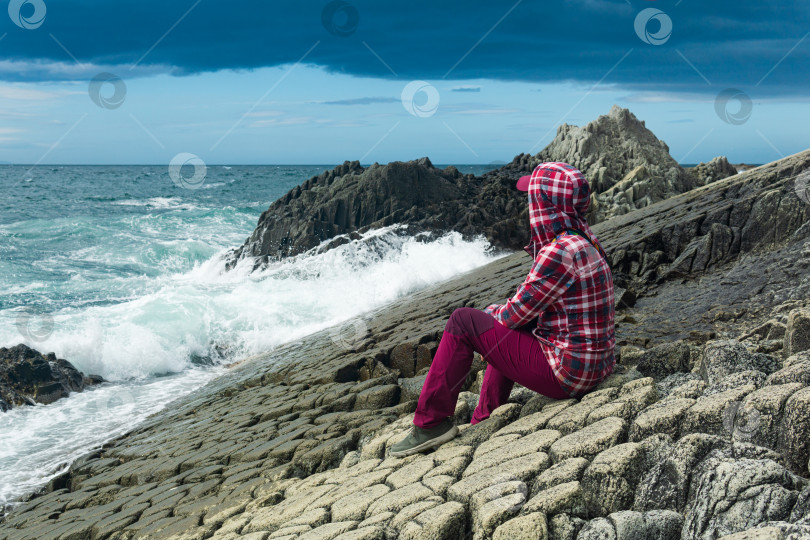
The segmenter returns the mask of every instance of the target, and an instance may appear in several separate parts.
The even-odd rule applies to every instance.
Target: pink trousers
[[[454,415],[458,395],[469,373],[474,352],[480,352],[487,364],[478,406],[474,412],[471,423],[475,424],[488,418],[492,411],[507,401],[515,381],[534,391],[556,399],[564,399],[570,397],[560,386],[536,338],[527,329],[511,329],[502,325],[486,312],[472,308],[459,308],[454,311],[449,319],[421,392],[414,418],[414,424],[419,427],[428,428],[436,425],[446,418]]]

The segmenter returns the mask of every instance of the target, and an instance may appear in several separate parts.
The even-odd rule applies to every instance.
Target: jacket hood
[[[530,178],[528,189],[530,223],[532,238],[531,243],[524,249],[533,255],[543,246],[548,244],[558,235],[568,229],[576,229],[586,234],[598,245],[598,240],[589,227],[585,216],[590,204],[590,189],[589,184],[581,172],[567,163],[555,162],[544,162],[536,166]]]

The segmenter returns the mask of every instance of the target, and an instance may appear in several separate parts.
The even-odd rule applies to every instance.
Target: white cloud
[[[35,89],[16,86],[0,86],[0,99],[35,101],[50,100],[57,97],[56,93],[49,92]]]

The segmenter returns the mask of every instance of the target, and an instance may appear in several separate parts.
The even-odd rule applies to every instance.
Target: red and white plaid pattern
[[[488,306],[485,310],[505,326],[515,328],[537,321],[532,331],[539,341],[561,386],[573,397],[580,397],[612,372],[615,364],[614,301],[612,274],[602,252],[580,235],[564,234],[566,230],[576,229],[589,236],[598,247],[598,240],[589,227],[584,217],[590,203],[590,189],[587,181],[579,170],[565,163],[547,162],[537,166],[533,172],[528,191],[532,242],[524,249],[534,256],[534,263],[525,281],[519,286],[515,295],[504,304]]]

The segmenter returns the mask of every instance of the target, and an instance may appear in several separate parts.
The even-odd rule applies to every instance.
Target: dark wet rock
[[[98,375],[85,376],[66,360],[57,358],[54,353],[43,354],[23,344],[8,348],[0,348],[0,411],[5,411],[15,406],[38,403],[49,404],[61,398],[68,396],[70,392],[81,392],[86,386],[100,383],[104,380]]]
[[[630,290],[614,285],[614,308],[617,310],[624,308],[629,308],[634,306],[637,298],[636,293]]]

